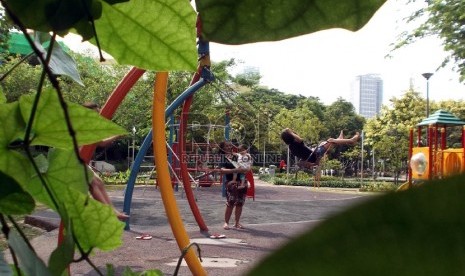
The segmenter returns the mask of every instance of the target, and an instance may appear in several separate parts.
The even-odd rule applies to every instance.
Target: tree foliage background
[[[419,26],[412,30],[404,32],[399,36],[399,40],[396,44],[395,48],[399,48],[416,42],[426,37],[433,36],[439,37],[445,50],[449,54],[444,60],[442,66],[450,65],[454,67],[460,76],[462,83],[465,79],[465,51],[463,51],[465,44],[463,25],[463,14],[465,14],[465,6],[461,0],[446,0],[442,1],[420,1],[426,4],[404,20],[410,26]],[[417,2],[419,0],[408,0],[406,4]]]

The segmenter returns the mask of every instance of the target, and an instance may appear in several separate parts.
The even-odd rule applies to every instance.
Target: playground
[[[465,123],[455,119],[451,122],[440,117],[432,122],[429,118],[417,125],[417,136],[410,132],[408,182],[403,185],[408,191],[387,195],[373,208],[356,207],[353,215],[340,214],[340,230],[333,222],[317,227],[330,217],[377,196],[350,189],[275,186],[255,180],[249,167],[243,168],[233,163],[231,144],[246,144],[241,152],[263,148],[263,170],[270,145],[277,150],[276,161],[284,157],[282,150],[272,144],[273,130],[299,121],[289,119],[300,117],[302,126],[316,118],[326,123],[314,129],[325,133],[324,125],[334,126],[346,121],[334,112],[320,116],[311,112],[288,113],[279,124],[272,120],[274,111],[293,109],[283,96],[270,111],[271,101],[257,101],[252,110],[258,117],[245,128],[234,120],[239,112],[230,111],[233,105],[246,114],[245,104],[233,101],[240,91],[229,91],[229,75],[211,70],[209,41],[233,45],[282,40],[327,29],[340,28],[351,31],[358,31],[386,1],[372,1],[366,5],[352,0],[346,4],[305,5],[303,0],[279,12],[278,4],[242,2],[232,5],[230,10],[212,8],[209,1],[162,3],[150,1],[90,1],[57,5],[36,1],[33,5],[8,0],[2,2],[5,14],[24,35],[32,49],[18,64],[32,59],[43,66],[36,89],[14,88],[12,101],[1,93],[2,143],[1,177],[5,187],[0,218],[4,235],[10,248],[9,256],[0,257],[1,269],[9,274],[46,275],[105,275],[126,275],[128,266],[133,271],[159,269],[163,275],[245,275],[266,256],[305,231],[313,229],[317,234],[304,242],[300,239],[294,242],[300,249],[291,248],[285,257],[275,253],[262,267],[282,276],[277,268],[302,268],[291,261],[298,260],[306,264],[329,252],[326,268],[333,269],[336,260],[346,269],[365,269],[373,263],[371,275],[393,268],[408,275],[425,275],[418,268],[436,275],[456,275],[449,272],[464,259],[461,245],[463,229],[450,233],[463,213],[462,201],[449,199],[460,194],[441,189],[429,190],[423,183],[463,173],[465,169]],[[105,61],[104,51],[113,56],[118,64],[132,66],[111,93],[99,98],[99,115],[80,106],[81,98],[65,98],[68,81],[57,76],[65,75],[84,87],[74,62],[57,46],[56,37],[70,31],[79,33],[84,40],[92,39],[98,48],[101,63]],[[103,182],[88,170],[89,163],[99,169],[94,156],[98,141],[126,135],[129,124],[133,128],[130,174],[124,190],[111,190],[109,199]],[[38,220],[51,220],[57,228],[29,242],[11,215],[31,214]],[[148,111],[142,117],[152,125],[144,124],[144,139],[135,157],[135,120],[125,120],[125,128],[112,123],[116,110],[130,113],[132,109]],[[194,117],[193,97],[207,85],[220,94],[198,103],[197,110],[209,115],[207,124]],[[146,72],[154,72],[153,85],[141,96],[127,95]],[[249,187],[241,223],[245,229],[239,223],[243,200],[244,188],[231,182],[232,173],[246,173]],[[176,71],[194,71],[192,78],[184,78],[180,90],[168,86]],[[132,97],[140,101],[151,98],[152,102],[143,108],[133,105],[125,111],[123,101]],[[148,180],[156,178],[156,185],[135,185],[141,171]],[[425,187],[427,196],[421,201],[414,195],[415,185]],[[252,75],[251,82],[237,81],[253,89],[261,77]],[[227,227],[235,204],[236,229]],[[385,246],[357,248],[353,244],[368,244],[366,237],[373,238],[371,244]],[[439,29],[421,25],[421,35]],[[436,191],[444,193],[433,212]],[[303,104],[295,102],[295,106],[307,109],[314,101]],[[16,102],[17,89],[27,92]],[[218,103],[213,109],[222,113],[207,111],[211,103]],[[230,194],[225,208],[225,186]],[[29,36],[30,29],[45,33]],[[36,212],[37,202],[47,207]],[[395,134],[401,124],[391,124]],[[456,136],[457,128],[461,128],[460,143]],[[403,269],[403,263],[413,268],[412,272]],[[360,271],[344,270],[345,274],[352,275]],[[358,120],[356,128],[362,129],[363,120]],[[41,40],[49,40],[47,51]],[[226,140],[228,152],[220,148]],[[429,229],[441,229],[440,236]],[[34,147],[49,153],[33,152]],[[349,236],[348,242],[337,238]],[[207,128],[197,135],[200,126]],[[429,114],[429,99],[427,95],[427,114]],[[362,141],[361,168],[364,153]],[[373,171],[376,163],[373,149]],[[451,207],[442,203],[458,203]],[[143,162],[150,155],[149,165]],[[379,266],[385,259],[388,266]],[[427,80],[433,73],[425,73]],[[437,237],[448,239],[443,243]],[[218,83],[226,84],[222,90]],[[311,247],[313,255],[306,252]]]
[[[412,187],[416,184],[420,184],[429,180],[445,178],[465,172],[465,164],[464,160],[465,154],[465,121],[461,120],[449,112],[444,110],[439,110],[416,125],[416,131],[410,129],[409,158],[410,162],[408,178],[408,181],[399,187],[400,190],[405,190]],[[460,134],[456,142],[459,146],[453,147],[453,143],[447,135],[454,130]]]
[[[245,205],[242,219],[245,229],[241,230],[232,229],[227,231],[222,228],[225,201],[221,194],[221,186],[202,187],[195,192],[198,205],[202,209],[205,221],[209,226],[208,233],[201,232],[192,215],[187,201],[182,192],[177,192],[176,196],[180,212],[191,242],[197,243],[201,250],[202,265],[209,275],[243,275],[262,258],[293,237],[311,228],[332,214],[344,210],[348,207],[374,197],[368,193],[360,193],[354,189],[332,189],[305,187],[276,186],[256,179],[257,194],[255,200],[248,199]],[[159,190],[152,186],[136,186],[133,195],[131,222],[131,230],[123,232],[123,246],[112,252],[98,252],[93,258],[93,263],[103,270],[106,263],[121,264],[116,270],[116,274],[122,271],[126,265],[136,270],[159,269],[166,275],[173,275],[180,253],[168,223]],[[58,233],[55,229],[33,240],[40,256],[45,258],[54,247]],[[82,262],[71,265],[72,275],[97,275],[88,264]],[[123,191],[109,191],[116,208],[121,208],[123,201]],[[177,275],[193,275],[184,262]],[[209,238],[214,234],[225,235],[225,238],[217,239]],[[137,239],[145,234],[151,239]]]

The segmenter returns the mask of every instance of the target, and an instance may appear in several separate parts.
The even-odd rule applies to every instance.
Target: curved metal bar
[[[116,110],[119,106],[127,94],[134,85],[138,80],[145,72],[146,70],[133,67],[125,76],[114,90],[110,95],[103,107],[101,108],[100,115],[108,119],[112,118]],[[89,163],[95,150],[96,146],[95,145],[87,145],[82,147],[80,151],[80,155],[85,163]]]
[[[165,128],[166,114],[164,117],[163,110],[165,105],[168,77],[168,72],[157,72],[155,78],[155,83],[152,112],[153,146],[153,152],[155,159],[155,163],[157,166],[157,179],[166,214],[172,231],[181,252],[187,252],[184,257],[187,264],[193,275],[206,275],[207,273],[203,268],[198,257],[193,249],[189,249],[189,237],[183,223],[176,201],[172,187],[168,166],[167,153],[165,142]]]
[[[147,135],[144,140],[134,161],[133,166],[130,173],[124,197],[123,210],[126,214],[130,215],[130,207],[131,205],[133,192],[138,172],[145,156],[149,148],[152,143],[152,129]],[[186,98],[187,98],[209,82],[202,78],[197,82],[191,86],[178,96],[165,111],[165,115],[166,117],[170,116],[176,108],[184,102]],[[129,230],[130,216],[126,223],[125,230]]]
[[[182,161],[181,159],[180,166],[181,177],[186,197],[194,217],[201,231],[208,231],[208,228],[202,217],[194,196],[191,185],[188,172],[187,163]],[[187,129],[187,125],[188,115],[193,98],[191,95],[184,103],[180,122],[179,133],[180,138],[178,142],[179,147],[178,148],[179,152],[177,153],[181,156],[184,156],[185,152],[185,141],[186,137],[185,133]]]

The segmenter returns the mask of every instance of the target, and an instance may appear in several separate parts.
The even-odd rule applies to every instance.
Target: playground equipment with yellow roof
[[[409,158],[408,181],[399,187],[399,190],[404,190],[410,188],[415,184],[434,179],[439,179],[461,173],[465,171],[465,122],[448,112],[443,110],[439,110],[416,125],[416,137],[414,137],[414,129],[410,129],[409,150]],[[460,133],[460,147],[453,143],[448,135],[452,133]]]

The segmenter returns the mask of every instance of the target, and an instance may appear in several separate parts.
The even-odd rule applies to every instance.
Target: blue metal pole
[[[133,192],[138,172],[145,156],[149,148],[152,143],[152,129],[147,135],[143,142],[137,155],[134,161],[129,177],[124,198],[123,211],[128,215],[130,215],[130,208],[132,200]],[[186,99],[205,85],[211,80],[208,78],[201,78],[200,80],[191,86],[187,89],[180,95],[173,102],[166,110],[165,115],[167,117],[171,115],[177,107],[179,107]],[[130,216],[126,223],[125,230],[130,230]]]

